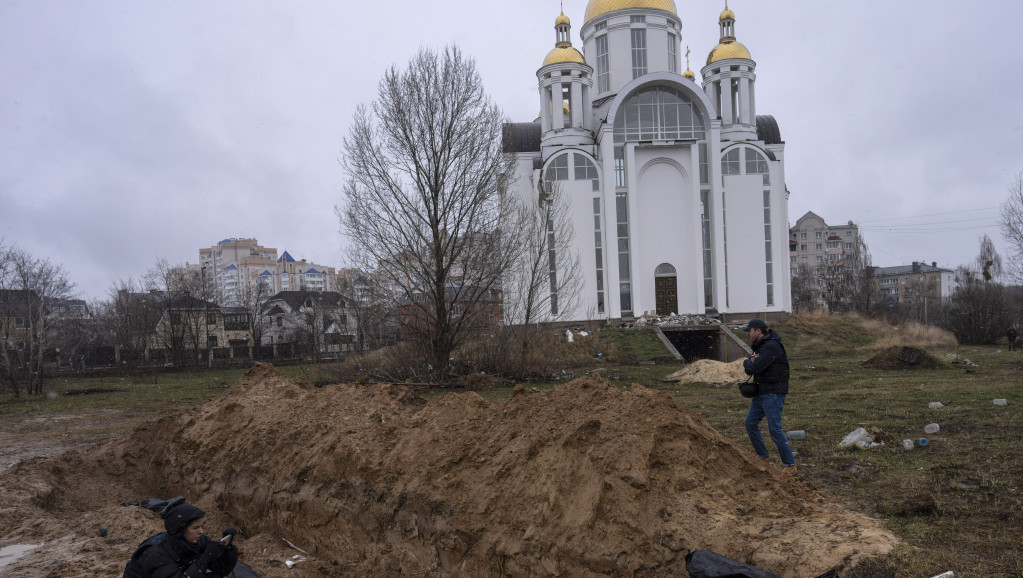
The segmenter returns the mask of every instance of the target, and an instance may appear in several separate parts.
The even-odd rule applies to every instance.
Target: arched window
[[[655,276],[672,275],[676,275],[676,271],[675,267],[670,264],[666,263],[662,263],[656,267],[655,272]]]
[[[658,140],[705,139],[705,125],[702,117],[687,95],[677,89],[666,86],[653,86],[629,96],[617,111],[614,129],[614,142],[619,143],[627,141]]]
[[[556,156],[548,165],[548,167],[545,173],[545,181],[554,181],[569,180],[568,160],[568,154],[566,153]]]

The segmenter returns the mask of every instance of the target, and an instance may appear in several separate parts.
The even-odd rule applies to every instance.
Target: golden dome
[[[586,22],[601,15],[618,10],[632,8],[646,8],[657,9],[667,11],[677,15],[677,11],[675,5],[674,0],[589,0],[586,10],[584,20]]]
[[[753,60],[749,51],[742,43],[734,41],[724,41],[719,44],[712,50],[708,56],[707,63],[708,64],[727,59],[735,59],[733,58]]]
[[[735,20],[735,14],[729,9],[728,9],[726,4],[725,10],[721,13],[719,17],[719,22],[724,20],[729,19]]]
[[[561,47],[559,46],[552,49],[547,55],[543,62],[542,66],[546,66],[550,64],[571,62],[575,63],[586,64],[583,56],[575,47]]]
[[[563,12],[555,19],[555,26],[564,25],[570,25],[570,19]]]
[[[683,76],[690,79],[695,81],[695,74],[689,69],[687,69],[683,74]]]

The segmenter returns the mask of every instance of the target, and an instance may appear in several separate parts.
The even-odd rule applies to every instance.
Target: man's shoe
[[[797,467],[796,465],[792,465],[790,466],[783,466],[782,471],[786,474],[791,475],[795,475],[797,472]]]

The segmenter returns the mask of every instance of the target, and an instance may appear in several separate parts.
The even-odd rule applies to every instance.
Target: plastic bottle
[[[927,447],[929,443],[928,439],[922,437],[917,439],[917,445],[920,447]]]
[[[805,430],[795,430],[787,432],[787,438],[791,440],[800,440],[806,438],[806,434]]]
[[[998,405],[1003,406],[1007,405],[1007,399],[994,399],[992,403],[994,404],[992,405]]]
[[[902,443],[905,450],[912,450],[914,447],[914,441],[911,439],[904,439]]]
[[[930,402],[929,404],[929,408],[934,409],[940,408],[944,405],[940,402]]]
[[[935,433],[939,431],[940,427],[937,423],[926,424],[923,429],[925,433],[930,434]]]
[[[865,429],[861,427],[849,433],[839,444],[839,446],[847,448],[856,444],[856,442],[861,441],[867,438],[869,434]]]

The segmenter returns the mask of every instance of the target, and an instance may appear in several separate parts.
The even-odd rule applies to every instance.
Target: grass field
[[[957,348],[947,334],[916,326],[895,329],[853,317],[795,317],[776,326],[788,349],[792,370],[791,390],[783,419],[787,430],[805,429],[806,440],[793,440],[800,478],[847,503],[850,508],[880,518],[905,543],[892,554],[859,567],[855,576],[925,578],[949,570],[968,577],[1023,576],[1023,376],[1023,352],[1008,352],[994,346]],[[0,396],[0,433],[6,451],[16,456],[53,455],[39,448],[67,448],[125,433],[137,423],[213,398],[240,375],[242,370],[83,379],[55,378],[45,387],[51,394],[42,398]],[[625,388],[635,383],[668,391],[701,414],[721,433],[748,447],[742,423],[748,404],[734,388],[662,382],[663,377],[679,368],[650,331],[607,330],[578,346],[612,353],[583,364],[565,368],[558,378],[527,385],[547,388],[582,374],[600,375]],[[917,346],[942,362],[930,370],[888,360],[879,367],[865,366],[863,362],[890,347]],[[868,450],[838,448],[841,438],[861,426],[886,445]],[[285,373],[319,383],[330,381],[331,366],[281,367]],[[478,392],[497,404],[511,396],[508,387]],[[906,451],[901,440],[928,437],[929,446]],[[923,425],[939,423],[940,431],[925,435]],[[448,391],[421,391],[423,397],[436,398]],[[991,404],[996,398],[1007,399],[1006,407]],[[937,401],[944,405],[933,410],[927,404]]]

